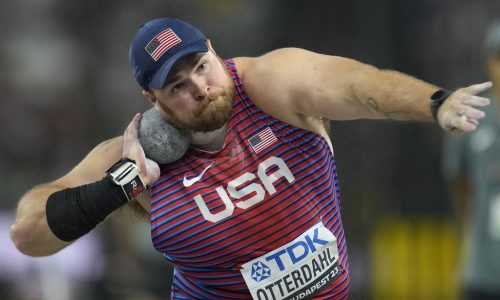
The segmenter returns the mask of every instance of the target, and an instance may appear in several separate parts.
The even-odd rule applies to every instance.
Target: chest
[[[234,257],[237,252],[241,257],[252,252],[254,256],[269,250],[265,246],[283,243],[291,236],[295,236],[294,228],[289,225],[302,219],[307,214],[315,215],[316,204],[332,198],[335,192],[331,172],[331,154],[329,144],[318,135],[277,123],[268,127],[260,128],[248,135],[241,129],[226,147],[227,152],[213,156],[200,156],[196,153],[190,153],[180,162],[168,169],[154,187],[151,204],[151,229],[154,246],[161,252],[183,256],[198,252],[206,258],[211,250],[219,258],[225,255]],[[319,219],[310,218],[311,225]]]

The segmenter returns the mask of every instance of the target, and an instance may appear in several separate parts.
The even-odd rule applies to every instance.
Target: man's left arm
[[[302,49],[288,48],[274,51],[256,59],[249,70],[245,84],[250,91],[252,99],[266,111],[283,120],[294,120],[293,114],[311,117],[321,117],[333,120],[372,119],[387,119],[429,121],[433,120],[431,109],[429,104],[431,96],[441,88],[400,72],[389,70],[381,70],[372,66],[347,58],[319,54]],[[464,132],[476,130],[479,119],[484,118],[484,113],[476,108],[490,104],[489,99],[477,95],[491,88],[491,83],[487,82],[456,90],[451,93],[438,109],[437,118],[441,127],[450,131]]]

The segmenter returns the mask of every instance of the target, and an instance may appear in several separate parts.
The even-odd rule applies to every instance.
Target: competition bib
[[[338,258],[337,238],[320,222],[292,241],[264,255],[242,265],[241,272],[253,298],[261,300],[282,299],[309,299],[329,285],[341,274]]]

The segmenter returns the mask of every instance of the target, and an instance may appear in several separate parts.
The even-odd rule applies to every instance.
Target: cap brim
[[[168,76],[171,69],[178,60],[186,55],[193,53],[204,52],[208,52],[208,48],[206,40],[200,40],[195,42],[180,50],[164,62],[164,63],[161,67],[156,73],[153,77],[149,84],[150,89],[151,88],[159,89],[163,88],[165,82]]]

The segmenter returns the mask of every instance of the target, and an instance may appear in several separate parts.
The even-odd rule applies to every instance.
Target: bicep
[[[369,107],[359,102],[354,90],[353,84],[361,72],[377,72],[376,68],[361,63],[351,59],[335,56],[324,55],[301,49],[290,48],[277,50],[258,58],[251,69],[249,83],[244,85],[250,86],[250,93],[256,94],[251,98],[265,108],[272,105],[277,114],[284,112],[288,115],[293,114],[314,117],[327,118],[333,120],[344,120],[370,116],[374,113]]]

